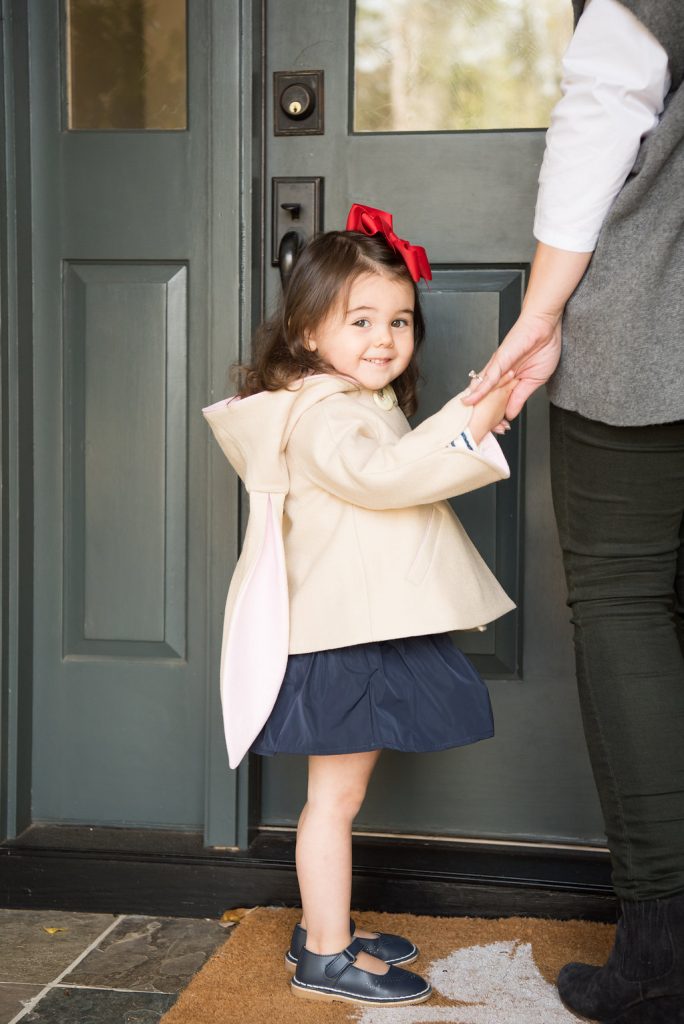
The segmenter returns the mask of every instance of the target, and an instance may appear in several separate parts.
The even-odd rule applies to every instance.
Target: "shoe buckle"
[[[327,977],[332,978],[336,978],[352,964],[356,961],[357,957],[352,951],[350,947],[346,947],[331,961],[326,966],[324,972]]]

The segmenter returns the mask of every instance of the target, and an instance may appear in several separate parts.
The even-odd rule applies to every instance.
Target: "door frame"
[[[208,357],[211,394],[207,396],[207,405],[230,393],[229,363],[233,361],[224,340],[232,333],[239,338],[238,359],[248,357],[254,325],[262,318],[264,302],[263,264],[266,225],[264,144],[265,140],[265,0],[240,0],[235,17],[228,16],[219,0],[211,0],[213,28],[211,35],[211,124],[218,124],[225,115],[227,101],[233,104],[240,130],[237,148],[221,133],[219,145],[211,144],[210,177],[210,223],[215,226],[210,243],[211,283],[211,326]],[[227,586],[235,564],[246,523],[247,497],[233,475],[228,473],[224,456],[208,435],[208,542],[209,562],[206,757],[205,815],[204,840],[206,847],[231,850],[246,849],[255,837],[258,823],[259,772],[253,768],[254,758],[246,758],[235,771],[228,767],[218,683],[218,676]],[[222,221],[212,212],[236,208],[240,225],[240,251],[230,251],[230,235],[215,228]],[[225,290],[218,269],[239,282],[239,303],[234,315],[225,310]],[[223,524],[228,503],[237,504],[236,534],[227,539]],[[235,52],[241,86],[236,95],[225,54]],[[237,189],[230,190],[231,171],[239,185]]]
[[[31,260],[32,254],[30,171],[30,119],[28,67],[28,20],[26,6],[13,0],[1,0],[0,46],[3,58],[0,118],[1,155],[0,164],[0,445],[2,500],[0,504],[0,568],[2,580],[2,612],[0,634],[0,837],[16,835],[31,824],[32,674],[33,591],[32,578],[33,549],[32,322]]]

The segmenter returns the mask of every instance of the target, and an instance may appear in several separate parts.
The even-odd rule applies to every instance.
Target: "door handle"
[[[298,231],[291,229],[284,234],[280,242],[278,253],[278,263],[282,287],[285,291],[291,273],[297,258],[305,243],[303,237]]]
[[[301,249],[321,230],[323,198],[323,179],[319,177],[295,177],[281,178],[272,178],[272,219],[271,264],[279,267],[282,284],[284,288]]]

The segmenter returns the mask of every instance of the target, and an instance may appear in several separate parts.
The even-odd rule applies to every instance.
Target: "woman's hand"
[[[515,371],[516,383],[505,411],[507,418],[513,418],[518,415],[529,396],[553,374],[560,360],[561,348],[561,322],[565,304],[576,288],[589,265],[592,253],[563,250],[538,242],[520,316],[480,375],[482,379],[470,388],[463,400],[467,404],[477,405],[511,368]]]
[[[499,384],[491,389],[474,408],[468,427],[476,443],[479,444],[487,433],[491,431],[502,433],[509,427],[502,421],[513,390],[517,383],[512,370],[501,377]]]
[[[532,393],[549,379],[558,365],[561,352],[561,319],[522,312],[520,317],[493,355],[480,375],[481,381],[475,380],[463,400],[467,404],[476,404],[476,408],[510,371],[514,370],[515,377],[508,402],[502,414],[508,419],[516,417]]]

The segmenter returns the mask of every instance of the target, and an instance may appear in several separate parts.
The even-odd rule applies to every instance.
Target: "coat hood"
[[[247,398],[234,397],[222,400],[202,410],[222,450],[250,493],[259,492],[286,494],[289,489],[289,476],[284,452],[290,435],[300,417],[316,403],[338,392],[358,390],[358,385],[351,380],[318,373],[300,381],[288,389],[259,393]]]
[[[225,609],[220,671],[220,687],[224,729],[230,768],[236,768],[263,726],[275,703],[287,665],[289,638],[289,594],[282,533],[283,506],[290,484],[284,448],[300,416],[315,404],[337,392],[358,390],[356,382],[327,375],[314,375],[297,383],[292,389],[258,393],[247,398],[226,398],[202,410],[221,448],[245,484],[250,496],[250,514],[242,550],[230,586]]]

